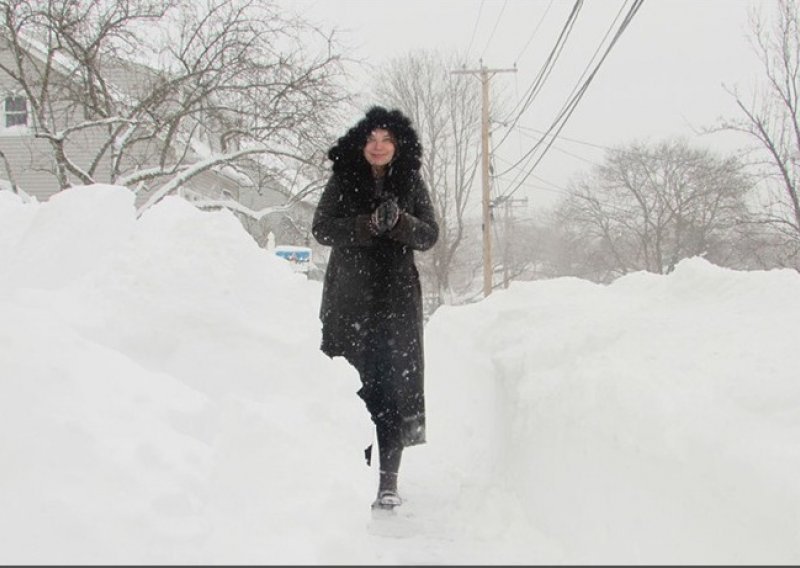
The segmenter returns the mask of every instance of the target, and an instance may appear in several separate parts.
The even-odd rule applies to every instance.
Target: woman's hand
[[[371,233],[376,236],[382,235],[390,231],[398,222],[400,211],[396,198],[391,198],[382,202],[374,211],[371,216],[369,225]]]

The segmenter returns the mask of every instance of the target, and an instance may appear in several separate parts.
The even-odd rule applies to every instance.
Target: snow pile
[[[476,465],[494,464],[491,474],[516,493],[533,526],[563,545],[563,561],[571,563],[780,563],[800,560],[800,487],[796,480],[800,464],[800,391],[795,358],[797,339],[792,330],[800,315],[800,276],[793,271],[739,272],[719,268],[697,258],[683,261],[670,276],[635,273],[606,286],[568,278],[514,285],[474,306],[439,310],[427,328],[434,357],[432,375],[451,385],[461,408],[442,400],[432,416],[470,425],[459,430],[441,428],[447,444],[463,448],[462,464],[470,464],[473,447],[489,448]],[[443,361],[446,353],[460,353],[452,363]]]
[[[230,213],[203,213],[179,198],[168,198],[137,221],[130,191],[110,186],[91,186],[61,193],[45,204],[23,205],[0,193],[1,265],[0,293],[1,445],[4,461],[0,498],[0,555],[6,563],[139,562],[314,562],[336,557],[340,533],[371,494],[371,478],[356,454],[369,440],[369,423],[353,394],[359,379],[346,365],[331,361],[316,349],[318,285],[294,273],[286,262],[260,250]],[[336,527],[327,523],[331,508],[345,513]]]
[[[741,564],[800,563],[800,488],[795,480],[800,464],[800,384],[796,376],[796,322],[800,320],[800,276],[792,271],[734,272],[692,258],[666,277],[637,272],[606,287],[571,278],[516,284],[472,306],[440,308],[426,327],[429,444],[406,451],[401,472],[407,538],[389,538],[368,514],[378,472],[364,465],[361,452],[373,437],[368,415],[357,395],[358,376],[342,359],[330,360],[318,351],[320,284],[292,271],[290,264],[257,246],[230,212],[201,212],[183,200],[169,197],[136,219],[133,195],[123,188],[98,185],[67,190],[46,203],[23,203],[8,191],[0,191],[0,560],[5,564],[238,564],[533,564],[668,563]]]

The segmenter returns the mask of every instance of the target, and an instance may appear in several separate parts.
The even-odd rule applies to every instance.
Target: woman
[[[376,425],[380,470],[378,496],[372,508],[392,508],[402,503],[396,488],[403,447],[425,443],[425,415],[422,296],[413,252],[431,249],[438,237],[438,228],[427,187],[419,172],[422,148],[409,119],[399,111],[374,107],[328,151],[333,170],[314,215],[312,233],[319,243],[332,247],[325,276],[320,315],[322,323],[322,351],[330,357],[343,356],[358,370],[362,384],[358,392]],[[367,464],[371,458],[371,446],[366,450]]]

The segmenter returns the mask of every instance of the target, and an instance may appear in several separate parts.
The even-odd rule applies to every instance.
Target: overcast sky
[[[669,136],[683,136],[720,152],[731,152],[742,140],[718,136],[697,138],[693,131],[713,123],[721,115],[732,116],[737,113],[732,99],[723,88],[723,83],[750,92],[759,72],[758,62],[749,44],[748,14],[754,8],[771,9],[773,0],[646,0],[608,56],[555,143],[514,196],[528,198],[531,206],[552,204],[572,177],[602,160],[603,147],[629,143],[634,140],[657,141]],[[347,53],[374,68],[416,49],[432,49],[463,54],[474,69],[483,65],[496,69],[518,68],[516,73],[496,74],[491,81],[492,101],[504,96],[513,104],[524,96],[554,44],[575,2],[569,0],[280,0],[326,27],[336,27]],[[562,54],[542,91],[519,121],[520,127],[495,151],[496,172],[507,170],[535,144],[542,132],[550,126],[600,46],[609,45],[603,38],[620,12],[627,12],[632,0],[591,0],[583,5]],[[499,191],[506,191],[522,181],[517,169],[497,180]],[[495,144],[506,132],[500,128],[494,136]],[[367,84],[354,86],[354,91],[369,89]],[[493,119],[502,118],[502,114],[493,108]]]

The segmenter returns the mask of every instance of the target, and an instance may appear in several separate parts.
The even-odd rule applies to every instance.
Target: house
[[[38,124],[22,85],[3,68],[15,70],[14,52],[4,38],[0,37],[0,162],[0,186],[14,186],[37,200],[44,201],[61,189],[53,144],[44,136],[47,130]],[[191,201],[234,201],[255,209],[278,206],[288,201],[286,193],[274,180],[260,176],[249,176],[227,165],[218,165],[206,170],[184,182],[175,193]],[[200,135],[188,137],[189,142],[182,143],[180,136],[168,147],[161,138],[155,137],[136,143],[117,167],[117,173],[130,174],[155,166],[165,149],[173,160],[183,159],[189,163],[197,163],[221,147],[213,131],[214,120],[202,121]],[[51,71],[51,133],[93,120],[87,105],[81,105],[80,98],[89,95],[75,93],[77,81],[71,81],[80,68],[64,56],[50,59]],[[99,152],[109,142],[108,125],[99,124],[73,132],[64,140],[64,152],[77,167],[92,173],[92,180],[103,183],[114,183],[111,151]],[[113,92],[120,98],[135,96],[137,90],[149,90],[158,78],[157,71],[139,63],[115,59],[104,63],[105,76],[114,81]],[[301,225],[311,220],[308,214],[298,215],[293,210],[268,216],[256,225],[242,218],[244,227],[273,233],[279,244],[304,245],[308,233]],[[43,69],[47,60],[46,47],[34,41],[27,41],[25,66],[28,76],[34,76]],[[136,206],[141,207],[167,180],[163,177],[128,186],[136,192]],[[73,175],[69,182],[76,184],[84,183]],[[250,232],[263,245],[256,232]]]

